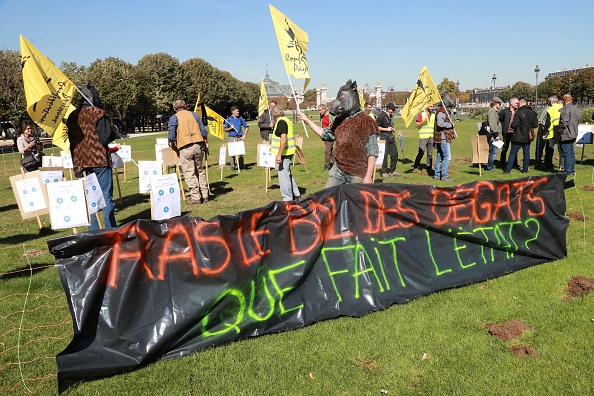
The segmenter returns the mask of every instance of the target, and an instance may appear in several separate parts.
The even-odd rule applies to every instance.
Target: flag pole
[[[289,74],[287,74],[288,79],[290,84],[292,94],[296,104],[296,106],[298,113],[301,112],[299,106],[299,104],[296,97],[296,93],[293,87],[293,85]],[[306,137],[309,138],[309,137],[305,124],[303,120],[301,120],[302,122],[303,127],[306,134]]]

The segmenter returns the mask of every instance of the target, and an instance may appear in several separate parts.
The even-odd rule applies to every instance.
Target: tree
[[[139,85],[134,70],[134,66],[118,58],[110,57],[103,60],[96,60],[88,67],[87,77],[97,89],[104,104],[106,112],[112,116],[117,116],[124,119],[132,113],[135,109],[139,93],[138,89]]]
[[[316,90],[314,89],[308,89],[304,94],[304,101],[308,102],[312,101],[315,102],[316,100]]]
[[[74,62],[62,62],[59,68],[64,74],[67,77],[75,84],[79,83],[81,84],[85,83],[88,79],[87,73],[88,71],[85,66],[79,66]]]
[[[456,92],[456,85],[454,81],[450,81],[448,78],[444,78],[443,80],[437,87],[440,93],[448,93],[452,94]]]
[[[0,120],[4,120],[8,119],[16,122],[26,117],[26,101],[20,63],[21,57],[19,51],[4,50],[0,50]]]
[[[159,53],[147,55],[140,59],[135,69],[139,87],[139,100],[143,115],[151,116],[159,114],[168,113],[172,111],[171,105],[174,100],[182,96],[186,92],[182,88],[182,71],[178,59],[166,53]]]

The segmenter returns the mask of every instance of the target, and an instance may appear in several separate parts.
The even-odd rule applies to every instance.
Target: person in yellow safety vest
[[[432,170],[432,159],[434,143],[433,138],[434,133],[435,115],[433,111],[434,109],[434,105],[430,105],[427,109],[422,112],[417,116],[415,124],[419,131],[419,150],[413,166],[413,170],[420,170],[421,166],[420,163],[426,151],[426,165],[428,175]]]
[[[553,171],[554,167],[552,162],[554,151],[555,138],[557,138],[560,118],[560,109],[564,106],[559,101],[557,96],[553,95],[548,98],[549,107],[540,114],[539,121],[539,130],[544,130],[540,137],[541,139],[539,150],[537,152],[537,167],[540,163],[542,157],[543,149],[545,153],[543,170],[548,171]]]
[[[271,109],[271,114],[275,121],[273,132],[271,136],[271,154],[275,156],[278,172],[278,178],[280,187],[280,191],[284,202],[292,202],[298,200],[301,194],[293,176],[291,170],[291,165],[293,156],[296,150],[293,129],[293,124],[288,118],[284,116],[284,111],[277,107]]]

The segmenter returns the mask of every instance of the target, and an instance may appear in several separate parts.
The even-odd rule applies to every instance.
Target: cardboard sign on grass
[[[244,141],[238,141],[234,142],[231,142],[227,143],[228,150],[228,154],[231,158],[232,157],[240,155],[245,155],[245,146]]]
[[[163,220],[179,216],[181,215],[180,190],[176,174],[170,174],[151,177],[151,201],[153,217],[154,220]]]
[[[382,166],[385,154],[385,145],[386,147],[385,141],[381,140],[378,140],[378,145],[379,153],[377,159],[376,157],[375,166],[377,168],[381,168]]]
[[[121,145],[119,150],[117,151],[117,155],[122,158],[123,163],[124,162],[130,162],[132,161],[132,157],[131,152],[132,150],[130,145]]]
[[[62,157],[60,156],[43,156],[42,159],[42,166],[45,167],[62,167],[63,165]]]
[[[485,135],[473,135],[471,137],[473,152],[473,164],[486,164],[488,161],[489,148],[489,144]]]
[[[117,169],[125,168],[124,167],[124,162],[122,158],[118,153],[119,152],[114,152],[116,153],[111,153],[112,168]]]
[[[39,214],[44,214],[48,213],[47,195],[46,191],[42,186],[43,183],[41,179],[39,171],[25,173],[25,176],[19,175],[10,177],[10,179],[15,197],[16,200],[23,219],[34,218],[36,212]]]
[[[105,207],[106,205],[103,193],[99,184],[96,174],[92,173],[84,177],[85,192],[87,200],[87,205],[89,214],[94,214]]]
[[[275,168],[275,156],[271,152],[271,146],[264,144],[258,144],[257,149],[257,166],[268,168]]]
[[[46,170],[42,168],[42,169],[38,170],[40,171],[40,176],[44,184],[48,184],[63,181],[64,176],[63,173],[63,168],[57,168],[59,169],[51,168],[46,168],[49,170]]]
[[[60,151],[60,155],[62,159],[62,164],[63,168],[68,169],[72,169],[73,167],[73,163],[72,159],[71,154],[65,151]]]
[[[151,188],[151,182],[150,178],[153,177],[162,175],[162,169],[161,162],[157,161],[138,161],[139,171],[139,193],[146,193],[150,192]]]
[[[578,129],[578,134],[576,140],[576,144],[593,144],[593,129],[594,129],[592,125],[579,124]]]
[[[220,146],[219,154],[219,158],[218,165],[220,166],[224,166],[226,163],[226,145],[221,145],[223,146]]]
[[[88,226],[89,222],[87,210],[83,180],[79,179],[70,181],[63,181],[56,183],[52,183],[47,185],[50,212],[51,228],[55,230],[58,229],[73,228],[81,226]]]

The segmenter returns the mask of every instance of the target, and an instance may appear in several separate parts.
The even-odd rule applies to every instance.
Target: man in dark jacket
[[[260,130],[260,134],[263,142],[269,142],[269,135],[272,133],[274,125],[274,120],[271,115],[271,111],[277,106],[277,102],[274,100],[269,101],[269,108],[264,111],[258,120],[258,126]]]
[[[515,113],[518,108],[518,98],[512,97],[509,101],[509,107],[506,108],[500,111],[499,115],[499,119],[501,124],[502,131],[502,135],[504,142],[500,155],[500,165],[502,169],[505,169],[507,161],[507,154],[511,142],[511,138],[513,134],[513,129],[511,126]]]
[[[525,99],[520,99],[518,103],[520,107],[518,109],[515,113],[511,125],[513,131],[511,139],[511,151],[504,172],[509,174],[516,160],[520,147],[523,151],[523,162],[522,173],[527,173],[530,162],[530,146],[531,142],[534,138],[534,128],[538,128],[538,118],[536,112],[527,103]]]
[[[564,173],[568,175],[575,175],[575,159],[574,146],[578,133],[578,128],[580,116],[580,112],[573,103],[572,95],[567,94],[562,97],[564,105],[560,110],[559,135],[559,150],[563,160]]]

